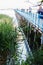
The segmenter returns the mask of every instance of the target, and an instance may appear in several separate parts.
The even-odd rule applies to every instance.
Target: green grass
[[[7,15],[1,14],[0,15],[0,22],[11,22],[12,20],[12,18]]]
[[[15,55],[16,52],[17,41],[16,40],[17,40],[17,31],[16,28],[13,27],[12,18],[6,15],[0,14],[0,56],[2,57],[0,59],[2,59],[2,62],[4,62],[4,63],[6,62],[7,56],[10,54],[10,55],[12,55],[12,56]],[[3,59],[5,59],[5,62],[3,61]],[[1,63],[1,62],[0,63]],[[2,65],[2,64],[1,64]],[[5,64],[4,65],[5,65]]]

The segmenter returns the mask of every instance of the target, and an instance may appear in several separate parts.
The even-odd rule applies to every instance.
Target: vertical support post
[[[38,17],[38,30],[39,28],[40,19]]]
[[[35,14],[35,25],[36,27],[37,18],[37,14]]]
[[[43,34],[42,32],[41,39],[41,45],[43,45]]]
[[[35,24],[36,17],[35,13],[33,14],[34,18],[33,16],[34,22],[34,26]]]
[[[42,24],[42,30],[41,41],[41,46],[43,43],[43,20],[41,20]]]
[[[36,34],[36,29],[34,29],[35,34],[34,38],[34,42],[35,42]]]
[[[32,13],[32,20],[34,24],[34,13]]]
[[[37,14],[37,18],[36,25],[38,22],[38,17],[39,19],[38,14],[37,12]]]

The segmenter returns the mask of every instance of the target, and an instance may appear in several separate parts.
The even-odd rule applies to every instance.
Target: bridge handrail
[[[37,27],[40,28],[43,33],[43,19],[41,19],[37,16],[41,15],[37,13],[32,13],[32,11],[30,16],[29,12],[23,12],[22,10],[22,12],[19,10],[16,11],[20,14],[20,15],[25,17],[28,21],[31,21],[29,22],[33,24]],[[28,18],[27,19],[27,17],[28,17]]]

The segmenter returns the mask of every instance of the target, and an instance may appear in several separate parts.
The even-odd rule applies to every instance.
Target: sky
[[[0,9],[6,8],[4,9],[9,8],[19,8],[23,6],[25,4],[22,4],[26,1],[24,0],[0,0]]]
[[[29,1],[33,3],[34,4],[36,4],[36,1],[39,1],[37,0],[32,1],[34,0],[0,0],[0,9],[4,9],[11,8],[26,8],[27,7],[28,9],[28,2],[25,1]]]

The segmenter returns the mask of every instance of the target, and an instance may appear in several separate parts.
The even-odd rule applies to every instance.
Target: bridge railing
[[[29,12],[22,11],[18,10],[18,13],[22,16],[23,16],[33,24],[39,28],[39,30],[40,28],[43,33],[43,19],[39,18],[40,15],[41,17],[41,14]],[[42,16],[43,16],[43,15],[42,15]]]

